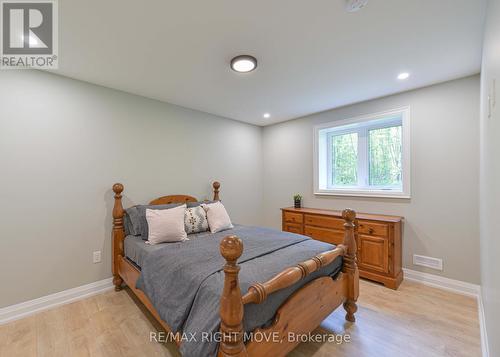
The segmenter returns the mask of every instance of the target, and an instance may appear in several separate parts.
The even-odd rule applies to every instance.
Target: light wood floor
[[[353,324],[345,322],[343,308],[328,317],[317,332],[321,333],[331,331],[338,334],[349,334],[351,342],[338,345],[332,342],[301,344],[291,355],[296,357],[303,356],[348,356],[353,357],[378,356],[480,356],[480,338],[476,300],[414,283],[404,282],[398,291],[387,289],[379,285],[362,281],[357,322]],[[40,313],[30,317],[0,326],[0,357],[45,356],[49,357],[106,356],[180,356],[172,344],[161,344],[149,341],[149,333],[157,327],[135,302],[127,291],[117,293],[113,291]]]

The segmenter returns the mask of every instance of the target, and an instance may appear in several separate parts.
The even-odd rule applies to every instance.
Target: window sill
[[[319,190],[314,192],[314,195],[320,196],[324,195],[325,196],[343,196],[356,197],[379,198],[385,198],[406,199],[410,199],[411,195],[404,192],[377,191],[350,190]]]

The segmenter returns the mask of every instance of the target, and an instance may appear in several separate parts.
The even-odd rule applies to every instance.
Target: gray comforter
[[[144,261],[137,287],[146,293],[162,319],[176,332],[181,331],[188,336],[195,336],[196,341],[186,341],[181,346],[181,352],[184,357],[216,356],[218,343],[202,337],[202,333],[218,332],[220,322],[219,311],[219,302],[224,281],[223,266],[225,262],[219,251],[219,243],[227,235],[237,235],[243,242],[244,247],[243,254],[238,261],[241,267],[239,276],[241,289],[244,294],[252,283],[266,281],[284,269],[312,257],[321,252],[335,248],[332,245],[310,239],[304,236],[270,229],[256,227],[236,226],[235,228],[218,233],[197,235],[186,242],[165,244],[163,248],[151,252]],[[269,322],[278,308],[291,293],[316,277],[336,274],[340,270],[342,262],[340,256],[331,264],[312,274],[302,281],[293,286],[270,295],[264,304],[249,304],[245,306],[244,328],[248,332]]]

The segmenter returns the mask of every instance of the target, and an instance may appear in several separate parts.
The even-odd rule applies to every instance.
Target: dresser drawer
[[[344,220],[339,218],[323,216],[314,215],[310,215],[306,214],[305,217],[305,224],[313,226],[317,226],[332,229],[344,230]]]
[[[284,228],[283,230],[288,232],[300,234],[304,234],[303,231],[303,226],[300,224],[286,223],[284,224]]]
[[[306,224],[304,231],[304,235],[308,236],[314,239],[337,245],[342,243],[344,239],[344,232],[339,230],[328,229],[324,228],[308,226]]]
[[[387,237],[388,235],[388,225],[386,224],[360,220],[359,222],[358,220],[358,233],[363,234],[374,235],[383,237]]]
[[[284,215],[284,221],[290,223],[299,223],[299,224],[303,223],[303,214],[298,213],[286,212],[285,210]]]

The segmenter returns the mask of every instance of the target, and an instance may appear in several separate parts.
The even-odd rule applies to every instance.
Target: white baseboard
[[[429,286],[434,287],[468,296],[474,297],[478,298],[480,291],[480,285],[465,282],[427,273],[416,271],[404,268],[404,279],[406,280],[418,282]]]
[[[486,327],[485,314],[484,308],[483,299],[482,289],[479,290],[478,301],[479,320],[480,326],[481,345],[482,353],[482,357],[489,357],[489,352],[488,339]]]
[[[113,288],[112,278],[106,279],[63,291],[56,293],[32,300],[9,306],[0,309],[0,325],[34,314],[38,312],[62,305],[89,297],[90,296],[107,291]]]

